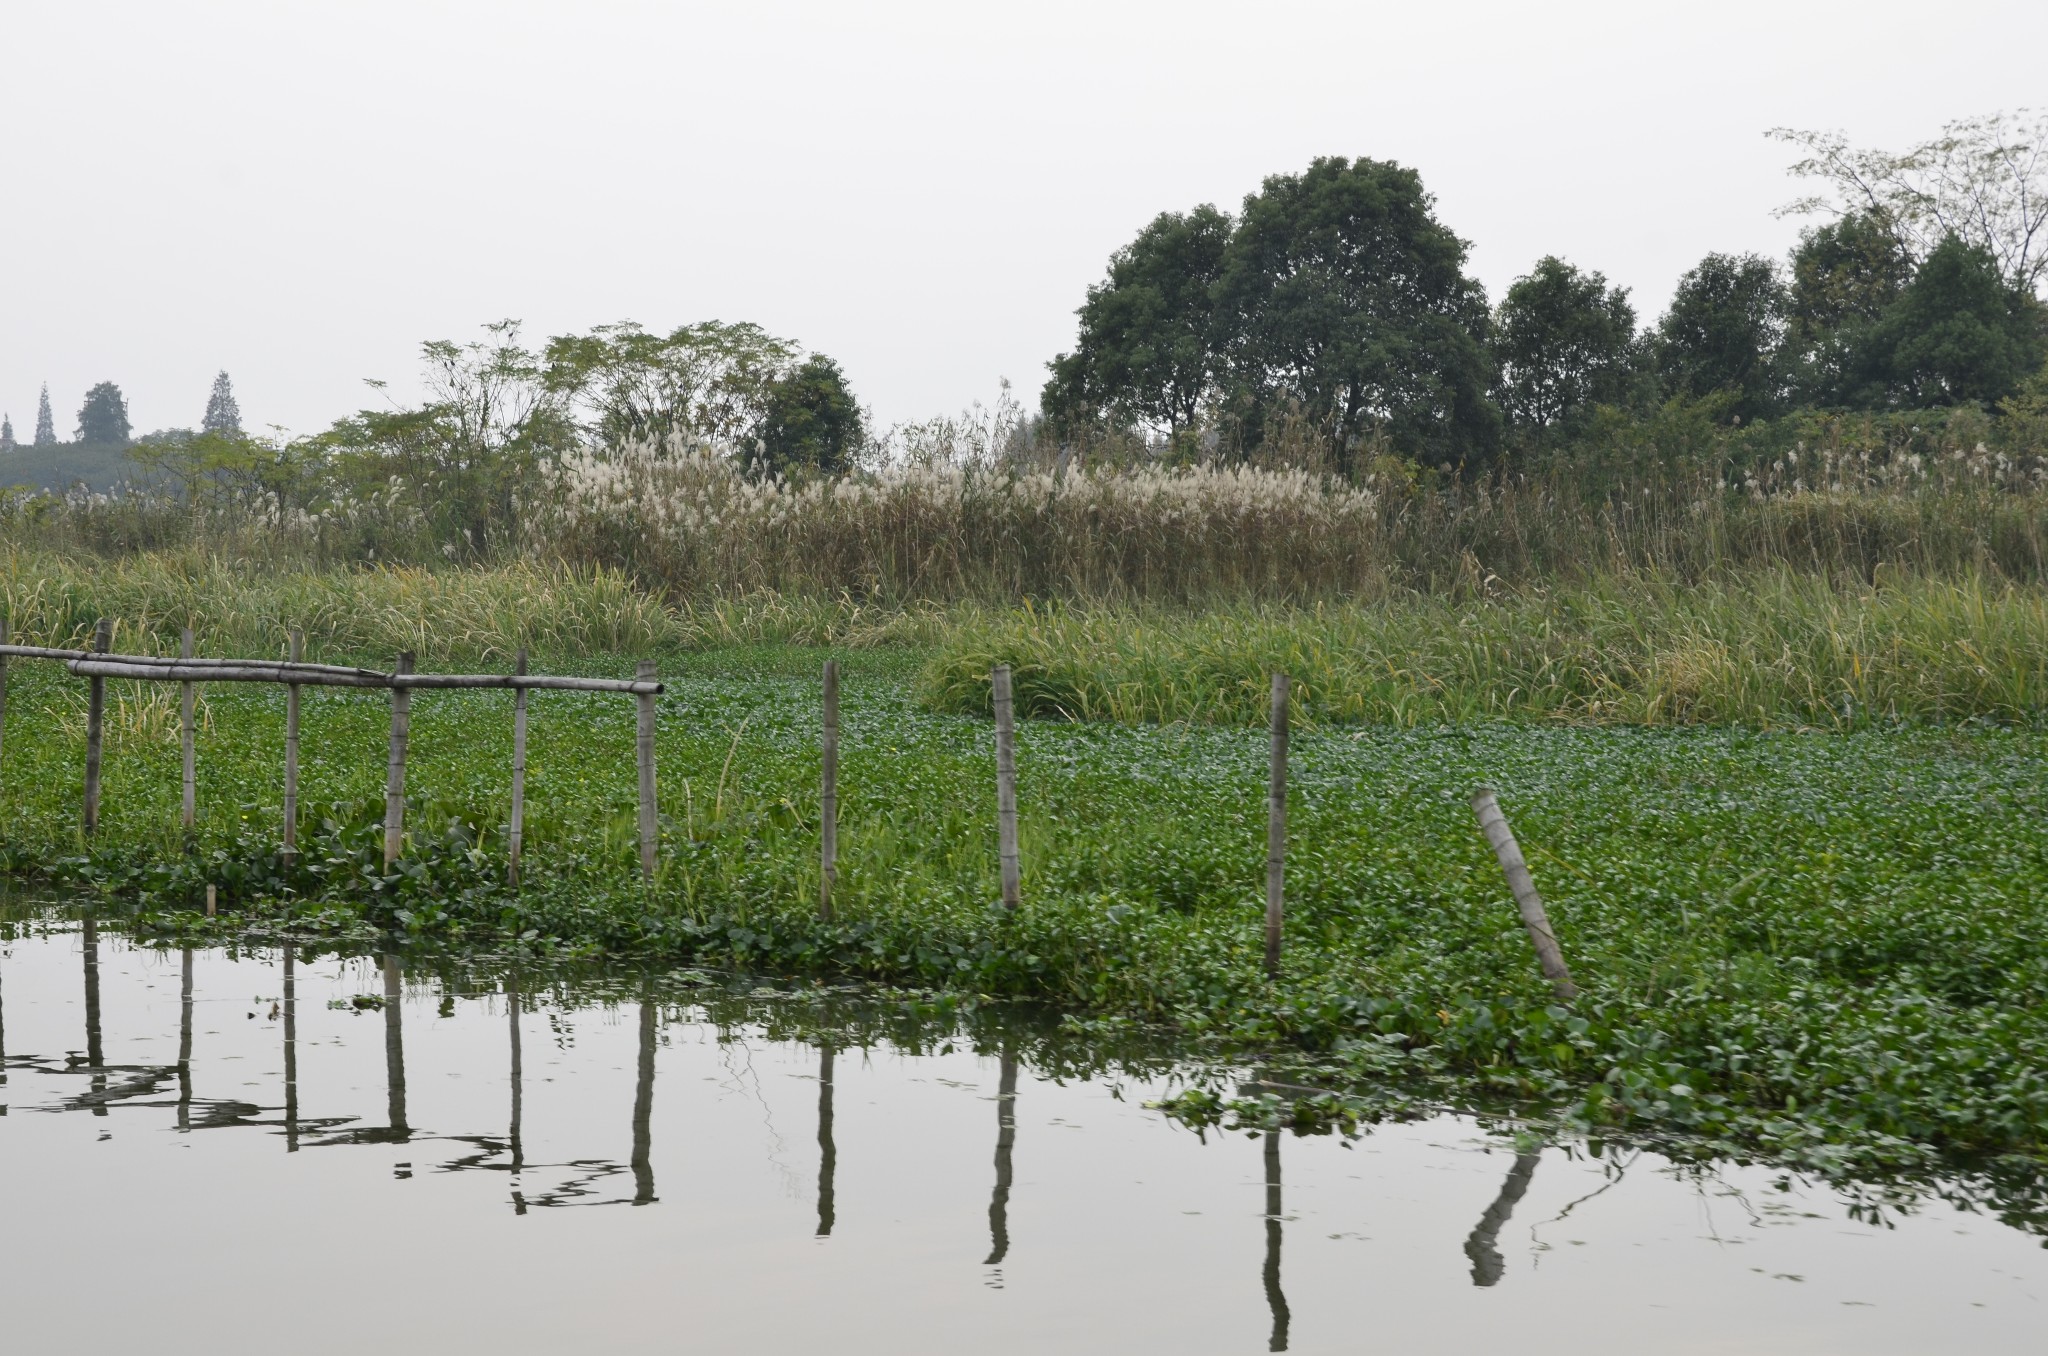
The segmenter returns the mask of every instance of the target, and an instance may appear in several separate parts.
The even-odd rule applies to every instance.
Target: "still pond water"
[[[1377,1128],[1360,1138],[1193,1134],[1143,1105],[1173,1084],[1156,1059],[1063,1076],[956,1041],[796,1040],[768,995],[726,999],[687,975],[514,982],[388,971],[375,960],[295,960],[288,994],[281,952],[161,951],[52,922],[11,929],[1,947],[0,1344],[7,1352],[278,1352],[1216,1352],[2042,1352],[2048,1343],[2048,1254],[2030,1234],[1936,1202],[1869,1221],[1836,1192],[1753,1168],[1688,1174],[1645,1154],[1523,1153],[1456,1116]]]

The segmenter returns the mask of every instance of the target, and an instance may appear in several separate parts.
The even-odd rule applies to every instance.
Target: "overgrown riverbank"
[[[1296,741],[1286,969],[1276,985],[1259,973],[1264,739],[1239,728],[1030,722],[1019,735],[1026,907],[1005,918],[997,899],[991,756],[986,722],[924,710],[907,695],[922,655],[905,649],[846,654],[839,919],[816,921],[816,650],[761,649],[692,655],[661,704],[661,871],[651,892],[635,879],[631,706],[601,698],[535,699],[525,889],[501,883],[511,707],[505,694],[430,693],[414,702],[407,858],[387,876],[377,850],[386,708],[374,695],[327,691],[307,696],[304,857],[287,873],[276,855],[282,697],[264,688],[207,689],[200,746],[201,832],[191,855],[179,843],[174,700],[111,683],[104,828],[89,849],[76,835],[84,686],[50,665],[18,665],[11,678],[0,822],[8,873],[101,898],[148,928],[188,927],[207,882],[221,887],[227,927],[372,928],[415,937],[578,949],[1048,1001],[1090,1022],[1166,1023],[1213,1050],[1258,1053],[1303,1079],[1540,1108],[1595,1130],[1664,1134],[1802,1161],[1903,1167],[1944,1155],[2043,1155],[2048,1130],[2048,964],[2038,944],[2048,910],[2048,736],[2028,727],[1907,725],[1842,733],[1554,728],[1505,723],[1303,730]],[[1500,785],[1585,993],[1570,1012],[1552,1005],[1463,797],[1480,779]]]

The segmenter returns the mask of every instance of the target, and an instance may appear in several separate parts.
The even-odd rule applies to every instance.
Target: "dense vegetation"
[[[178,843],[175,708],[170,692],[112,684],[105,820],[97,842],[77,839],[82,685],[52,666],[16,666],[0,799],[7,870],[148,911],[145,927],[187,918],[207,882],[220,885],[233,926],[377,927],[425,938],[525,939],[793,974],[834,975],[1050,1001],[1098,1020],[1168,1022],[1219,1051],[1260,1054],[1283,1076],[1572,1116],[1597,1129],[1682,1137],[1824,1164],[1925,1165],[1934,1153],[2039,1154],[2048,1128],[2048,975],[2037,943],[2048,886],[2040,733],[1975,724],[1820,734],[1711,729],[1625,732],[1497,724],[1304,730],[1296,743],[1287,961],[1277,985],[1259,971],[1264,740],[1234,728],[1033,722],[1020,734],[1026,905],[1014,918],[997,909],[987,723],[926,712],[905,694],[916,656],[895,650],[847,657],[838,920],[816,921],[816,650],[710,652],[688,662],[661,706],[662,859],[653,891],[635,879],[630,703],[570,696],[536,701],[526,887],[515,895],[501,883],[510,711],[503,694],[432,694],[415,700],[408,853],[391,876],[378,855],[385,707],[374,695],[325,691],[308,696],[305,856],[288,872],[276,853],[282,700],[268,688],[207,689],[201,746],[202,833],[189,856]],[[1463,798],[1481,778],[1501,785],[1585,993],[1571,1011],[1553,1006]]]

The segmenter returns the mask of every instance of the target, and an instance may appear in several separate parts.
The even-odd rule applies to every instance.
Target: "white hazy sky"
[[[1798,229],[1769,212],[1796,192],[1769,126],[1836,127],[1877,146],[1903,146],[1959,116],[2048,101],[2048,4],[1977,1],[1818,4],[1144,3],[434,3],[97,3],[0,0],[0,405],[27,439],[39,381],[48,380],[65,438],[86,386],[110,378],[126,390],[137,431],[197,423],[215,370],[231,371],[247,425],[309,432],[372,400],[364,376],[412,387],[419,340],[472,337],[482,322],[518,316],[534,338],[627,317],[659,330],[698,319],[750,320],[837,358],[883,423],[958,409],[1007,377],[1032,398],[1050,357],[1073,342],[1073,311],[1113,250],[1159,211],[1209,201],[1232,208],[1267,174],[1300,169],[1316,154],[1368,155],[1417,166],[1492,296],[1549,251],[1629,286],[1646,321],[1662,308],[1676,275],[1709,250],[1784,252]]]

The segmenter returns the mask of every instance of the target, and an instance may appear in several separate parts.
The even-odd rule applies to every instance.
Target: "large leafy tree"
[[[1842,133],[1778,128],[1767,134],[1806,152],[1788,172],[1826,185],[1832,194],[1808,196],[1780,210],[1785,213],[1865,214],[1885,228],[1905,265],[1917,265],[1951,235],[1988,253],[2009,288],[2033,297],[2048,274],[2048,113],[2030,114],[2021,110],[1948,122],[1937,136],[1900,154],[1852,146]]]
[[[1540,433],[1567,428],[1595,405],[1620,403],[1627,395],[1636,366],[1636,316],[1624,288],[1610,287],[1600,272],[1584,272],[1552,255],[1539,261],[1532,272],[1511,284],[1494,316],[1491,345],[1499,369],[1498,398],[1511,424]]]
[[[2043,336],[2039,303],[2010,287],[1991,251],[1952,236],[1935,247],[1876,328],[1874,342],[1897,400],[1915,406],[1979,403],[1989,405],[2013,394],[2043,363]]]
[[[111,382],[100,382],[88,390],[78,414],[77,441],[85,445],[126,447],[131,440],[131,427],[125,398],[117,385]]]
[[[836,474],[852,468],[859,452],[862,432],[861,413],[836,362],[822,355],[813,355],[785,376],[770,384],[759,434],[761,459],[769,469],[784,475],[806,469]]]
[[[1657,370],[1671,392],[1692,398],[1723,397],[1732,416],[1751,420],[1775,413],[1783,401],[1780,352],[1786,330],[1790,299],[1775,263],[1755,254],[1736,256],[1712,253],[1680,278],[1669,309],[1659,324],[1653,346]]]
[[[545,351],[548,387],[570,399],[588,436],[602,447],[633,441],[661,442],[673,434],[739,452],[755,434],[765,410],[770,385],[792,370],[799,348],[753,324],[711,321],[681,327],[664,336],[650,333],[630,321],[601,326],[584,335],[558,336],[550,340]]]
[[[1291,403],[1326,429],[1337,466],[1350,470],[1366,432],[1378,428],[1399,451],[1431,460],[1470,462],[1484,458],[1498,442],[1499,416],[1488,395],[1492,367],[1484,345],[1489,315],[1482,287],[1465,274],[1466,244],[1437,220],[1418,173],[1388,161],[1319,158],[1302,174],[1272,176],[1246,200],[1215,293],[1232,395],[1255,428],[1275,407]]]
[[[1874,212],[1860,210],[1805,231],[1792,256],[1786,350],[1792,385],[1801,401],[1824,406],[1866,406],[1883,400],[1884,374],[1873,365],[1871,342],[1874,328],[1911,280],[1913,270],[1886,221]]]
[[[1079,312],[1080,332],[1075,350],[1055,357],[1042,398],[1043,410],[1056,420],[1106,418],[1171,437],[1193,426],[1213,392],[1217,360],[1213,331],[1214,287],[1220,276],[1233,225],[1228,215],[1209,204],[1185,213],[1164,212],[1111,257],[1106,280],[1090,288]]]

